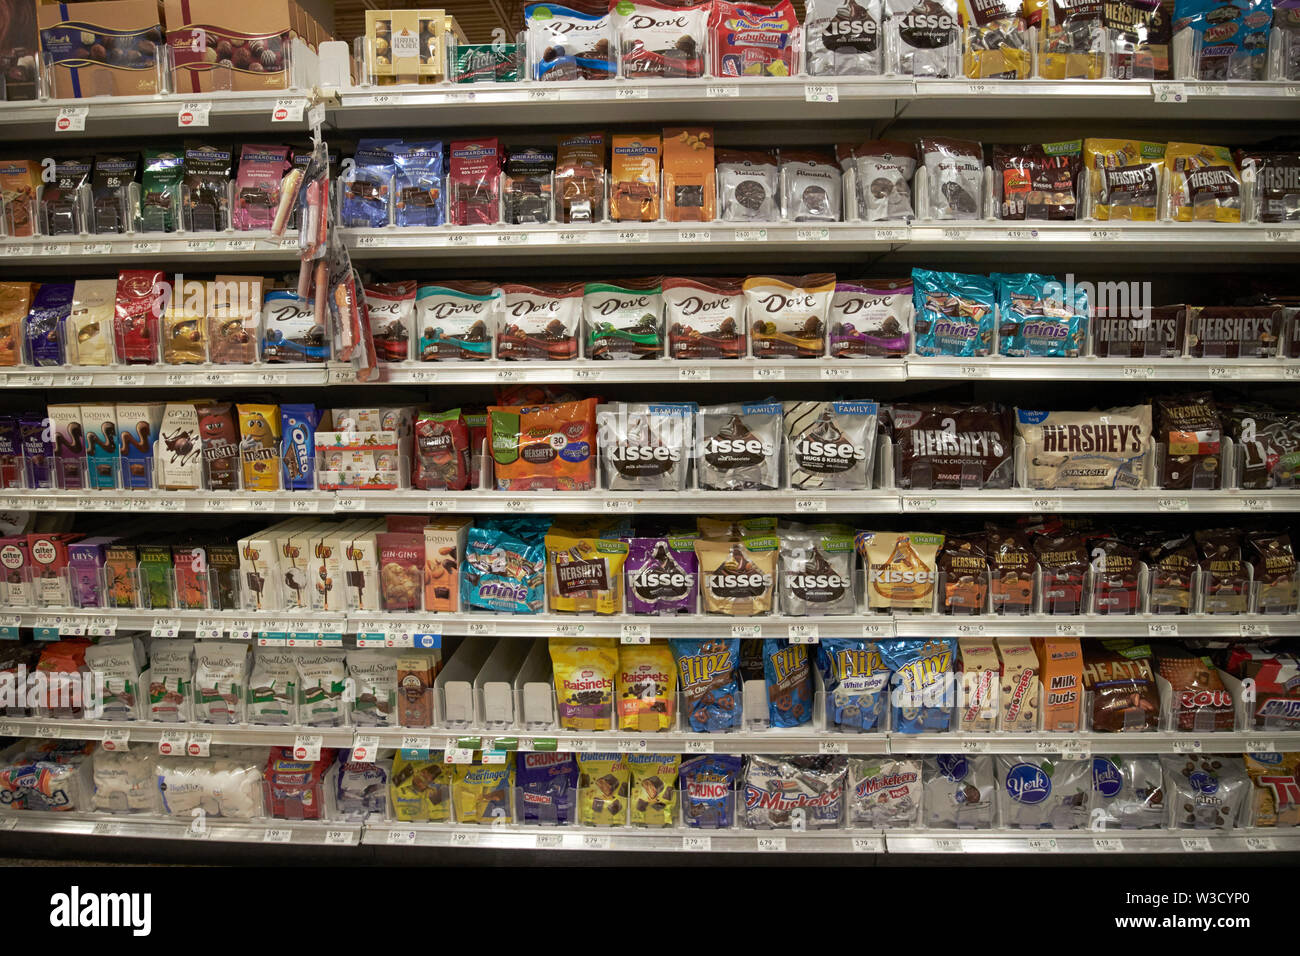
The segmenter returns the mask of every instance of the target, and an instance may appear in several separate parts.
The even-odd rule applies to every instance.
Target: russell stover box
[[[163,41],[161,8],[155,0],[102,0],[88,3],[44,3],[37,8],[41,49],[52,62],[54,96],[60,99],[115,95],[157,94],[158,90],[157,52]]]

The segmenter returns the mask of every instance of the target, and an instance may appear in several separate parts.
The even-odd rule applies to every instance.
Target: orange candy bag
[[[560,404],[532,406],[490,406],[488,428],[497,489],[512,491],[545,490],[577,491],[595,488],[596,464],[595,418],[596,398]]]

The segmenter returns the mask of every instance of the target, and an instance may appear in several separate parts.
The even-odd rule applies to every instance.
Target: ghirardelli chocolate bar
[[[1084,662],[1083,671],[1084,689],[1091,693],[1092,730],[1099,732],[1130,732],[1153,731],[1159,727],[1160,706],[1149,646],[1128,641],[1094,641],[1083,642]]]
[[[1050,614],[1079,614],[1084,612],[1083,597],[1086,574],[1089,566],[1089,556],[1086,541],[1081,535],[1045,535],[1034,538],[1033,545],[1041,568],[1043,595],[1043,612]]]
[[[1188,352],[1194,358],[1273,358],[1278,355],[1284,312],[1282,306],[1237,307],[1219,306],[1189,307],[1187,324]]]
[[[1221,450],[1222,424],[1212,393],[1202,392],[1156,398],[1153,403],[1156,419],[1155,440],[1164,447],[1160,463],[1160,486],[1171,489],[1216,489],[1222,487],[1223,466]]]
[[[889,407],[896,450],[897,486],[906,489],[1010,488],[1013,476],[1013,443],[1010,411],[997,404],[964,406],[940,404],[896,404]]]
[[[989,568],[985,535],[980,533],[947,536],[937,558],[938,570],[942,581],[941,610],[946,613],[967,614],[983,614],[987,604],[989,585]]]
[[[1093,355],[1103,358],[1178,358],[1182,353],[1186,335],[1187,305],[1170,305],[1151,308],[1147,315],[1109,315],[1106,310],[1098,308],[1093,317]]]
[[[1140,556],[1137,549],[1115,537],[1092,538],[1087,545],[1092,558],[1093,590],[1092,609],[1099,614],[1134,614],[1140,610],[1139,578],[1140,574]]]
[[[991,606],[994,613],[1007,614],[1029,614],[1034,608],[1034,581],[1038,563],[1037,558],[1025,535],[1018,530],[988,525],[986,529],[987,552],[990,571]]]
[[[1203,612],[1209,614],[1238,614],[1247,612],[1249,604],[1250,568],[1243,559],[1240,532],[1234,529],[1201,529],[1194,534],[1200,561]]]
[[[1255,610],[1260,613],[1294,613],[1297,608],[1297,565],[1290,537],[1287,533],[1264,532],[1251,532],[1246,535],[1247,558],[1253,563],[1255,595]]]

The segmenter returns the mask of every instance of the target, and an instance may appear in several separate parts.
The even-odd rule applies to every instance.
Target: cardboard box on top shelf
[[[35,0],[0,0],[0,74],[4,81],[4,90],[0,99],[10,101],[37,99],[36,67],[39,44]]]
[[[284,89],[290,86],[288,49],[290,34],[296,32],[297,5],[291,0],[164,0],[167,41],[172,50],[176,68],[176,94],[208,92],[223,89],[228,73],[231,89],[237,91]],[[198,50],[194,49],[194,31],[199,28],[204,31],[205,39]]]
[[[99,2],[43,4],[36,10],[41,52],[51,60],[53,95],[57,98],[83,98],[107,95],[145,95],[158,93],[157,61],[163,40],[163,11],[157,0],[97,0]]]

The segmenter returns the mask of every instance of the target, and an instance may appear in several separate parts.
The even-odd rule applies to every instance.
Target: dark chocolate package
[[[1293,486],[1300,477],[1300,415],[1283,413],[1264,405],[1247,403],[1234,403],[1220,407],[1224,425],[1238,450],[1237,483],[1242,489],[1253,490]]]
[[[1297,565],[1290,536],[1283,532],[1257,531],[1245,535],[1246,556],[1253,566],[1253,584],[1255,592],[1255,610],[1259,613],[1294,613],[1297,609]]]
[[[119,234],[125,232],[130,225],[131,209],[129,198],[129,187],[139,181],[141,160],[139,154],[125,153],[121,154],[102,154],[95,157],[92,181],[92,232],[99,234]]]
[[[1166,823],[1176,829],[1233,829],[1252,788],[1241,757],[1215,755],[1171,755],[1160,758],[1164,774],[1164,801],[1170,812]]]
[[[1067,830],[1087,828],[1089,822],[1089,805],[1092,790],[1093,762],[1089,759],[1062,759],[1037,755],[997,756],[999,781],[998,800],[1002,826],[1014,829],[1046,829]]]
[[[854,542],[851,536],[805,532],[781,533],[778,581],[781,593],[782,610],[790,616],[853,614],[856,608],[852,574],[854,563]]]
[[[995,145],[992,152],[995,188],[1000,190],[998,215],[1002,220],[1069,221],[1077,218],[1078,181],[1081,167],[1082,140],[1045,144]]]
[[[1258,219],[1265,223],[1300,222],[1300,152],[1265,152],[1250,150],[1237,152],[1236,159],[1244,172],[1248,165],[1254,169]],[[1290,10],[1300,25],[1300,5]],[[1293,47],[1300,52],[1300,36]]]
[[[556,182],[559,204],[557,219],[563,223],[598,222],[605,218],[606,154],[605,134],[599,132],[560,136],[557,152]]]
[[[1082,641],[1084,690],[1091,695],[1092,730],[1096,732],[1140,732],[1158,730],[1160,717],[1160,702],[1152,664],[1151,650],[1148,645],[1119,640]]]
[[[695,408],[694,404],[618,404],[598,406],[596,420],[605,488],[617,491],[638,490],[681,491],[686,488],[691,454],[694,446],[692,432]]]
[[[512,147],[507,150],[504,165],[503,194],[504,222],[510,224],[538,224],[553,221],[553,181],[556,168],[556,153],[551,147]]]
[[[1197,550],[1191,537],[1182,533],[1157,533],[1148,536],[1142,548],[1142,557],[1148,567],[1150,596],[1149,607],[1151,613],[1191,613],[1194,606],[1193,584],[1198,562]]]
[[[174,232],[177,228],[177,212],[181,206],[181,187],[185,172],[183,154],[174,151],[145,149],[144,154],[144,165],[142,179],[140,218],[143,232]]]
[[[1218,409],[1210,392],[1159,397],[1153,400],[1155,415],[1155,441],[1163,446],[1160,468],[1161,487],[1171,489],[1216,489],[1222,487],[1223,464],[1221,451],[1222,425]]]
[[[59,366],[64,364],[65,358],[63,338],[65,321],[71,312],[74,289],[74,283],[42,283],[37,290],[24,324],[27,349],[32,364],[36,366]]]
[[[874,402],[785,402],[783,419],[786,438],[787,472],[791,486],[798,489],[833,489],[859,490],[871,487],[879,406]]]
[[[502,151],[496,138],[456,141],[450,144],[448,165],[449,171],[447,183],[448,196],[447,221],[456,225],[490,225],[499,222],[498,178],[501,171]]]
[[[92,165],[90,159],[77,158],[61,160],[54,165],[54,181],[46,183],[41,199],[44,210],[44,230],[46,235],[73,235],[83,231],[83,221],[86,211],[82,206],[80,192],[82,187],[90,184]]]
[[[939,220],[973,220],[981,218],[984,171],[982,148],[979,142],[939,137],[925,137],[920,140],[921,161],[926,171],[928,218]]]
[[[836,222],[841,220],[841,172],[831,154],[804,150],[783,150],[780,157],[780,169],[782,220],[798,222]]]
[[[1200,587],[1203,612],[1209,614],[1239,614],[1248,612],[1251,568],[1243,558],[1240,531],[1230,529],[1198,529],[1195,534],[1201,573]]]
[[[1092,786],[1090,824],[1095,829],[1153,829],[1163,827],[1166,814],[1160,758],[1153,756],[1124,755],[1095,756],[1092,761]]]
[[[773,154],[765,151],[747,151],[718,149],[715,154],[715,173],[719,194],[719,215],[723,221],[777,221],[779,196],[778,163]]]
[[[395,167],[393,186],[394,221],[397,226],[439,226],[445,223],[443,144],[439,141],[418,141],[393,144],[390,148]],[[496,221],[495,212],[491,221]]]
[[[986,532],[990,577],[990,602],[994,613],[1009,614],[1029,614],[1034,608],[1034,582],[1038,563],[1037,557],[1026,536],[1016,529],[987,525]]]
[[[1155,647],[1157,673],[1171,685],[1173,710],[1172,717],[1174,729],[1186,732],[1200,732],[1233,731],[1235,722],[1234,702],[1210,657],[1172,644],[1163,644]]]
[[[1013,477],[1013,442],[1010,410],[994,403],[965,406],[943,404],[913,404],[899,403],[888,407],[893,430],[897,487],[906,489],[1010,488]]]
[[[1112,314],[1104,307],[1096,307],[1092,318],[1093,332],[1093,355],[1102,358],[1176,358],[1182,354],[1186,333],[1187,305],[1170,305],[1150,308],[1135,315],[1131,308]]]
[[[983,533],[947,535],[937,558],[937,565],[941,583],[940,608],[944,613],[973,614],[983,613],[988,602],[990,571],[986,537]]]
[[[914,288],[910,279],[886,280],[837,281],[829,312],[830,354],[836,358],[877,357],[901,358],[910,351]]]
[[[1283,328],[1284,310],[1279,306],[1240,307],[1222,306],[1195,306],[1188,309],[1187,328],[1188,354],[1195,358],[1264,359],[1277,357]]]
[[[747,828],[756,829],[795,829],[796,820],[800,822],[799,830],[834,829],[841,826],[847,769],[847,756],[783,756],[751,755],[746,758],[744,785],[745,820]]]
[[[995,784],[993,759],[991,755],[942,754],[925,757],[923,761],[924,826],[934,829],[986,829],[992,827]]]
[[[1062,535],[1044,534],[1034,538],[1033,545],[1041,569],[1042,581],[1042,608],[1045,613],[1075,615],[1085,612],[1083,598],[1086,577],[1090,562],[1086,539],[1081,535],[1066,534]]]
[[[230,150],[206,146],[185,149],[183,170],[184,223],[187,231],[196,232],[223,231],[229,222],[229,191],[232,157]]]
[[[397,171],[397,165],[391,148],[400,141],[390,140],[361,139],[358,143],[353,159],[354,171],[344,180],[340,214],[340,223],[344,226],[377,228],[388,225],[390,220],[390,201]]]
[[[662,357],[664,348],[662,283],[658,277],[585,284],[582,309],[587,358],[607,360],[648,360]]]
[[[776,402],[701,407],[698,418],[697,468],[700,488],[713,490],[776,490],[780,485],[782,434],[782,405]]]
[[[1088,543],[1089,551],[1092,558],[1092,611],[1099,614],[1137,614],[1140,609],[1140,565],[1141,559],[1138,549],[1124,541],[1112,536],[1091,539]]]

